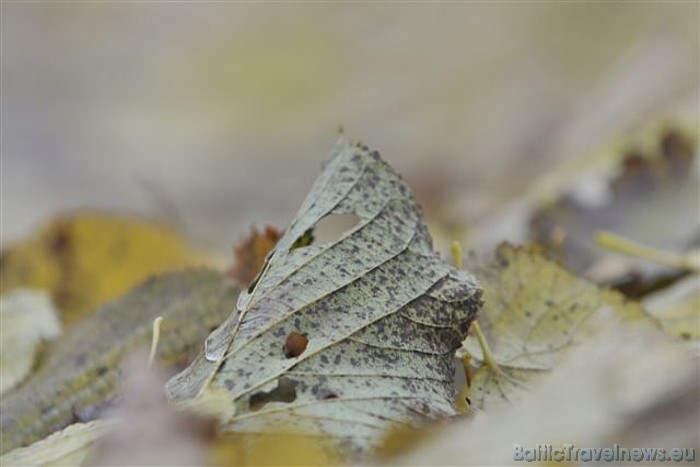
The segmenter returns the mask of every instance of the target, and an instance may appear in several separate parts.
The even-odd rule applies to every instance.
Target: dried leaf
[[[244,439],[237,435],[233,434],[226,435],[215,441],[209,448],[209,465],[272,467],[282,466],[289,467],[297,466],[302,467],[322,466],[327,467],[340,464],[338,457],[324,448],[324,444],[319,441],[317,436],[308,436],[300,433],[286,432],[279,432],[249,436]]]
[[[47,351],[48,360],[16,390],[0,400],[1,426],[0,436],[3,452],[38,440],[74,422],[91,420],[98,416],[113,400],[119,378],[119,365],[124,353],[138,345],[147,345],[150,341],[153,320],[159,316],[163,317],[157,362],[168,367],[175,365],[181,367],[195,355],[207,333],[227,316],[233,307],[238,289],[221,273],[203,269],[195,269],[152,278],[119,300],[109,303],[71,329]]]
[[[0,263],[0,290],[5,293],[18,287],[31,287],[49,290],[55,303],[61,312],[63,324],[72,325],[108,301],[118,297],[151,275],[169,270],[208,263],[203,253],[196,250],[176,232],[163,225],[137,218],[93,212],[81,212],[73,215],[61,217],[51,221],[33,237],[14,245],[3,251]]]
[[[608,231],[637,243],[678,254],[685,254],[700,242],[700,227],[697,222],[687,222],[698,217],[698,178],[696,144],[692,137],[676,131],[668,131],[657,141],[658,147],[642,151],[632,150],[628,152],[619,174],[611,180],[607,189],[609,198],[603,205],[587,205],[570,194],[543,208],[533,215],[531,228],[534,239],[551,244],[562,251],[568,267],[600,282],[619,286],[628,296],[641,297],[663,279],[678,276],[678,271],[668,267],[611,253],[596,244],[596,231]]]
[[[453,466],[492,465],[588,465],[582,457],[579,462],[541,458],[539,463],[513,460],[513,445],[518,444],[530,450],[550,443],[554,449],[561,449],[563,444],[571,443],[575,448],[613,448],[615,444],[628,450],[635,447],[664,448],[667,455],[671,448],[698,449],[698,425],[700,377],[698,356],[654,329],[641,332],[622,322],[605,330],[572,350],[561,364],[548,373],[515,404],[489,413],[479,412],[476,417],[457,421],[435,432],[428,442],[420,444],[413,450],[405,449],[400,456],[393,459],[391,465],[404,466],[448,465]],[[636,465],[640,462],[604,462],[613,465]],[[691,465],[691,458],[681,464]],[[591,464],[600,465],[593,457]]]
[[[0,457],[0,465],[7,466],[75,466],[82,465],[94,443],[106,433],[111,422],[106,420],[96,420],[88,423],[75,423],[29,446],[13,450]]]
[[[268,253],[272,250],[281,237],[281,232],[272,226],[267,226],[261,234],[254,226],[249,236],[234,247],[234,264],[227,273],[235,280],[243,286],[248,286],[255,278],[260,271],[264,263]]]
[[[206,340],[205,351],[188,369],[167,383],[167,391],[172,399],[193,398],[210,386],[230,391],[237,414],[225,424],[225,430],[242,433],[261,433],[267,430],[294,427],[304,433],[322,437],[352,451],[362,451],[378,443],[380,435],[395,424],[411,424],[454,414],[453,356],[480,304],[480,290],[471,276],[442,262],[434,251],[419,208],[405,183],[376,153],[365,146],[341,139],[324,165],[323,171],[288,230],[273,251],[256,282],[240,296],[236,312]],[[354,213],[360,221],[334,241],[319,245],[299,246],[299,242],[324,216]],[[283,349],[291,333],[301,334],[307,341],[300,355],[287,357]]]
[[[472,358],[470,392],[469,396],[473,407],[485,409],[511,402],[521,396],[533,383],[556,365],[570,348],[582,343],[601,326],[596,317],[603,309],[611,310],[618,319],[650,327],[659,326],[638,304],[627,300],[618,292],[599,288],[595,285],[578,277],[545,258],[541,249],[536,247],[514,247],[503,243],[497,250],[495,260],[490,264],[483,264],[473,259],[468,263],[484,288],[484,306],[477,319],[499,369],[493,368],[484,363],[484,356],[479,344],[472,339],[465,340],[464,349]]]

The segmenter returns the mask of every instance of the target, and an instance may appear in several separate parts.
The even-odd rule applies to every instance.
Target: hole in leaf
[[[299,237],[295,240],[290,249],[290,251],[300,248],[308,246],[312,244],[315,238],[314,235],[314,228],[309,228]]]
[[[257,273],[255,277],[250,284],[247,290],[249,294],[253,292],[263,273],[275,250],[273,248],[268,252],[260,269]]]
[[[327,392],[322,398],[324,400],[326,400],[335,399],[339,397],[336,393],[331,392]]]
[[[360,220],[356,214],[352,213],[345,214],[329,214],[318,221],[314,227],[314,238],[317,243],[329,243],[338,240],[344,232],[350,230],[358,224]]]
[[[353,213],[345,214],[331,214],[327,215],[321,219],[311,228],[307,230],[299,237],[295,241],[291,246],[290,251],[299,248],[305,247],[315,243],[319,244],[326,243],[331,243],[337,241],[343,233],[355,227],[360,221],[359,217]]]
[[[250,285],[247,290],[247,293],[250,294],[252,293],[256,286],[259,279],[259,275]]]
[[[249,407],[251,411],[257,411],[263,408],[267,404],[273,402],[281,402],[288,403],[293,402],[296,398],[296,388],[297,382],[283,377],[278,380],[278,386],[269,392],[258,392],[252,395],[249,400]]]
[[[305,350],[308,343],[308,339],[303,335],[297,332],[291,332],[287,337],[285,343],[283,347],[284,354],[286,358],[292,358],[297,357],[302,354]]]

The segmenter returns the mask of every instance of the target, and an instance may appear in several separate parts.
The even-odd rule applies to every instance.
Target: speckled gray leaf
[[[480,305],[481,292],[472,276],[443,262],[435,252],[419,208],[408,187],[377,152],[341,138],[323,166],[323,170],[293,222],[270,255],[258,279],[239,299],[237,309],[207,340],[204,351],[190,367],[167,383],[168,396],[176,400],[195,397],[210,385],[230,391],[237,414],[226,423],[226,430],[247,433],[292,426],[312,435],[322,435],[353,451],[364,451],[380,440],[381,435],[395,424],[416,424],[425,420],[454,414],[453,353],[459,346]],[[334,241],[300,247],[298,241],[325,216],[353,213],[360,221]]]

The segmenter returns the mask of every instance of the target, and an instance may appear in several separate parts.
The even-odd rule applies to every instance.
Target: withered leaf
[[[341,139],[325,162],[321,174],[292,223],[269,256],[262,272],[248,292],[241,293],[236,310],[207,340],[204,351],[189,368],[169,381],[166,387],[169,396],[176,400],[196,397],[211,387],[228,389],[237,413],[224,424],[227,431],[252,434],[290,428],[331,441],[345,452],[362,452],[378,443],[382,434],[395,424],[416,424],[425,420],[454,414],[453,353],[459,346],[480,305],[481,292],[472,276],[443,262],[435,252],[419,207],[407,186],[375,150]],[[300,242],[325,216],[355,214],[360,221],[335,240],[319,245]],[[294,352],[284,351],[288,341],[294,341]]]
[[[542,248],[534,246],[520,247],[503,244],[498,247],[493,262],[483,263],[474,257],[467,263],[484,287],[485,306],[479,314],[478,321],[497,367],[493,368],[488,365],[479,344],[472,339],[465,340],[464,349],[471,357],[471,378],[469,396],[473,408],[485,410],[516,401],[538,379],[558,364],[570,349],[587,340],[601,328],[606,317],[660,331],[660,325],[639,304],[628,300],[617,291],[602,288],[573,274],[545,257]]]
[[[106,305],[73,327],[47,350],[47,358],[43,365],[16,390],[9,393],[0,400],[1,429],[0,434],[2,453],[33,442],[72,423],[95,419],[111,401],[117,392],[121,360],[127,351],[139,345],[147,345],[151,339],[152,321],[159,316],[163,317],[157,358],[160,365],[181,367],[194,356],[207,333],[224,319],[234,304],[238,290],[223,273],[206,269],[193,269],[154,277],[134,289],[127,295]]]
[[[281,232],[271,226],[267,226],[261,233],[254,226],[249,236],[234,247],[234,264],[227,272],[232,278],[244,286],[248,286],[253,280],[259,272],[269,251],[273,248],[281,236]]]
[[[537,241],[558,243],[568,267],[595,280],[618,287],[629,297],[639,297],[664,284],[665,280],[675,279],[681,272],[665,266],[612,254],[596,244],[596,232],[609,231],[637,243],[682,255],[697,247],[700,241],[700,227],[698,223],[698,195],[699,185],[696,137],[674,130],[667,130],[657,141],[657,147],[643,150],[630,150],[626,155],[619,174],[609,182],[610,199],[603,205],[587,205],[568,194],[533,214],[531,227],[532,237]]]
[[[563,363],[545,374],[533,389],[506,410],[494,411],[487,416],[467,418],[448,425],[432,433],[427,442],[406,447],[387,465],[402,466],[448,465],[453,466],[496,465],[585,465],[590,463],[580,457],[577,462],[557,461],[540,457],[539,462],[525,457],[526,462],[513,461],[512,443],[527,447],[550,444],[556,449],[569,442],[585,446],[632,446],[677,445],[698,448],[698,394],[700,390],[700,367],[697,355],[673,343],[657,330],[639,330],[618,322],[572,350]],[[630,458],[602,462],[590,457],[591,464],[608,464],[631,465]],[[506,443],[510,449],[501,448]]]
[[[59,431],[53,433],[49,436],[28,446],[12,450],[0,456],[0,465],[7,466],[75,466],[84,465],[90,450],[100,438],[108,433],[112,420],[94,420],[87,423],[74,423]]]

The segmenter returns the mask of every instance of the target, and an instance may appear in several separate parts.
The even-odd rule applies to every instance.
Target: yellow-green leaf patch
[[[627,300],[617,292],[601,288],[576,276],[545,257],[538,247],[519,247],[503,244],[497,249],[494,261],[487,265],[473,258],[466,263],[479,280],[484,289],[484,306],[477,319],[497,367],[487,366],[479,343],[474,339],[466,340],[462,349],[469,361],[470,390],[468,396],[473,407],[486,409],[516,400],[520,392],[526,390],[536,378],[552,369],[567,351],[595,332],[602,325],[600,316],[604,309],[612,312],[619,320],[649,326],[659,326],[638,304]]]

